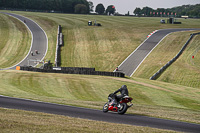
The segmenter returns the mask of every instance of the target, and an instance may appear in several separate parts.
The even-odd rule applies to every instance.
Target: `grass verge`
[[[12,17],[2,14],[0,14],[0,39],[0,58],[0,68],[5,68],[10,67],[17,64],[18,63],[28,54],[31,44],[31,36],[28,30],[24,24],[18,20]]]
[[[64,132],[68,132],[72,133],[79,132],[85,132],[98,133],[102,132],[103,133],[107,133],[115,131],[116,132],[127,133],[131,132],[138,133],[144,133],[149,132],[160,133],[167,132],[165,133],[171,132],[175,133],[174,131],[157,129],[148,127],[132,126],[131,125],[117,124],[105,122],[96,121],[92,120],[88,120],[77,118],[68,117],[64,116],[56,115],[41,113],[32,112],[16,110],[8,109],[1,109],[0,107],[0,127],[1,133],[13,132],[17,133],[26,132],[30,133],[31,132],[43,133],[49,132],[47,133]]]
[[[98,76],[76,75],[56,74],[38,73],[34,73],[19,71],[0,71],[0,94],[13,97],[24,98],[48,102],[71,105],[82,107],[92,108],[97,109],[101,109],[105,102],[107,102],[107,98],[108,94],[113,92],[122,85],[125,84],[129,87],[130,96],[134,98],[133,99],[134,106],[128,110],[128,113],[146,115],[155,117],[172,119],[177,120],[185,121],[189,122],[200,123],[200,110],[199,106],[200,102],[200,90],[195,88],[188,87],[166,83],[165,82],[151,81],[143,79],[136,78],[132,79],[121,78],[107,77]]]

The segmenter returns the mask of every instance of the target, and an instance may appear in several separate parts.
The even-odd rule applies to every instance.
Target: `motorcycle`
[[[123,96],[125,97],[121,98],[117,104],[118,105],[113,105],[114,99],[112,94],[109,94],[108,98],[108,102],[104,104],[106,105],[103,106],[103,112],[105,113],[109,111],[118,112],[118,114],[122,114],[126,113],[127,109],[131,107],[133,105],[131,101],[133,100],[132,98],[128,96]],[[126,103],[130,103],[129,105]]]

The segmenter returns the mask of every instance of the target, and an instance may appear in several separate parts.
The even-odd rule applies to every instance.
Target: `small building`
[[[174,17],[170,17],[167,21],[167,23],[172,24],[181,24],[181,22],[177,22],[175,18]]]
[[[88,26],[92,26],[92,21],[88,21]]]
[[[187,19],[189,16],[181,16],[181,18],[183,18]]]

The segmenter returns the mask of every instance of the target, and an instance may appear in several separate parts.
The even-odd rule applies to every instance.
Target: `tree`
[[[154,10],[153,9],[149,7],[145,6],[147,7],[143,7],[142,11],[141,9],[141,14],[144,14],[144,16],[149,16],[150,12]]]
[[[88,13],[88,10],[86,5],[82,4],[77,4],[75,7],[75,13],[80,14],[84,14]]]
[[[98,4],[96,7],[95,12],[99,14],[103,14],[105,11],[105,6],[104,8],[103,4]]]
[[[136,7],[136,8],[133,13],[137,16],[140,16],[141,14],[141,9]]]
[[[125,14],[125,16],[129,16],[130,15],[129,10],[127,14]]]
[[[94,8],[93,2],[90,1],[88,2],[89,6],[89,12],[93,12],[93,8]]]
[[[72,0],[62,0],[61,3],[61,11],[65,13],[74,13],[74,9],[73,2]]]
[[[167,11],[163,8],[157,8],[157,12],[159,13],[159,16],[162,16],[160,13],[166,12]]]
[[[84,11],[84,14],[89,13],[89,5],[87,1],[87,0],[70,0],[71,1],[72,1],[72,6],[74,9],[74,13],[76,13],[75,10],[75,6],[78,4],[82,4],[86,6],[87,10]],[[84,9],[83,6],[82,8]],[[63,0],[65,1],[66,1],[66,0]],[[67,1],[70,1],[68,0]],[[86,11],[88,12],[85,12]]]
[[[75,11],[75,6],[78,4],[83,4],[85,5],[87,9],[87,13],[89,13],[89,2],[86,0],[0,0],[0,8],[7,8],[16,9],[20,9],[27,10],[25,9],[34,10],[38,10],[49,11],[53,10],[62,12],[67,13],[74,13]],[[82,12],[83,12],[85,13],[86,12],[82,10]]]
[[[115,7],[116,6],[111,5],[109,6],[108,6],[106,10],[106,14],[110,14],[108,15],[114,14],[116,10]]]

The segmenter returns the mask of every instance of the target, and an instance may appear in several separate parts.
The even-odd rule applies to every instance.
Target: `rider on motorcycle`
[[[126,85],[122,85],[121,88],[120,88],[112,94],[113,100],[113,106],[116,105],[117,105],[117,104],[121,98],[125,97],[123,96],[128,96],[128,90]],[[116,95],[119,91],[121,93],[122,94]]]

